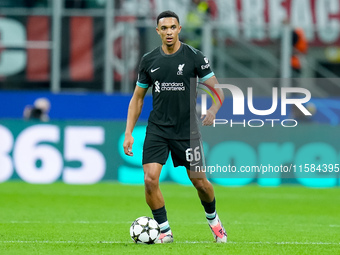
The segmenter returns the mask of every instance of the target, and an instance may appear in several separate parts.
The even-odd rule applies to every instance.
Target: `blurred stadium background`
[[[288,78],[301,78],[289,85],[304,87],[312,92],[310,108],[314,112],[312,117],[301,121],[296,129],[278,129],[265,127],[255,131],[240,127],[228,129],[233,144],[221,144],[209,136],[205,136],[208,161],[214,155],[220,155],[231,162],[237,158],[230,147],[239,149],[248,164],[298,164],[302,162],[317,163],[323,162],[338,163],[340,146],[337,141],[340,112],[340,0],[214,0],[201,1],[187,0],[106,0],[0,0],[0,182],[19,179],[31,183],[52,183],[58,181],[73,184],[89,184],[107,180],[130,184],[143,184],[143,175],[140,153],[145,131],[145,126],[151,106],[151,94],[147,95],[141,117],[135,132],[134,158],[128,158],[123,154],[122,145],[128,104],[136,82],[138,64],[141,56],[159,45],[160,41],[155,30],[155,19],[161,11],[170,9],[178,13],[183,27],[180,37],[182,41],[202,50],[211,61],[213,69],[218,78],[246,79],[254,85],[255,104],[260,108],[271,103],[272,88]],[[33,104],[36,98],[47,98],[50,102],[49,122],[25,121],[23,115],[25,107]],[[217,179],[213,182],[226,186],[244,185],[254,182],[264,186],[278,186],[288,181],[276,174],[273,178],[258,178],[255,174],[246,179]],[[312,187],[333,187],[339,185],[339,174],[331,173],[330,178],[316,179],[293,178],[289,181]],[[160,180],[189,184],[184,171],[175,171],[168,161]],[[296,52],[292,44],[293,32],[297,27],[303,31],[309,49],[303,52]],[[301,68],[298,73],[291,68],[291,54],[298,54]],[[290,110],[288,115],[294,117],[294,111]],[[224,154],[217,154],[217,145],[220,150]],[[246,114],[245,119],[253,117]]]

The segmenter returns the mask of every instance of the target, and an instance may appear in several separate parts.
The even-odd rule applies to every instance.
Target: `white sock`
[[[164,233],[168,235],[169,234],[171,234],[171,231],[168,221],[166,221],[164,222],[160,224],[159,224],[161,232],[162,233]]]
[[[171,229],[166,232],[163,234],[169,235],[173,234],[172,233]]]
[[[218,216],[216,212],[216,211],[213,213],[205,213],[206,215],[207,220],[210,225],[214,226],[218,224]]]

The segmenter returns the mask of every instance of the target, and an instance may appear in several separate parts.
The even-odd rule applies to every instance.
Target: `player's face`
[[[178,40],[178,35],[181,31],[181,27],[178,22],[176,18],[172,17],[166,17],[168,18],[164,18],[160,19],[157,28],[156,27],[157,32],[160,36],[163,44],[169,47],[173,46],[179,39]]]

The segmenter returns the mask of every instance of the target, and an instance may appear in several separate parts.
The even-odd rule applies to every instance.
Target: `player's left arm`
[[[204,83],[213,88],[214,88],[217,94],[213,93],[214,98],[216,103],[213,103],[209,109],[208,109],[206,114],[204,118],[204,115],[201,116],[201,120],[203,117],[204,119],[202,122],[202,123],[204,126],[208,126],[212,125],[217,113],[222,105],[224,100],[224,94],[222,89],[220,88],[215,88],[215,84],[219,84],[217,79],[216,76],[212,76],[204,82]]]

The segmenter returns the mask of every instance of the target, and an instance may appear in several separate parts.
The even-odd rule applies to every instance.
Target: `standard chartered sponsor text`
[[[167,82],[163,82],[162,84],[161,82],[161,91],[184,91],[185,89],[185,87],[183,83],[184,82],[180,83],[173,82],[167,83]]]

